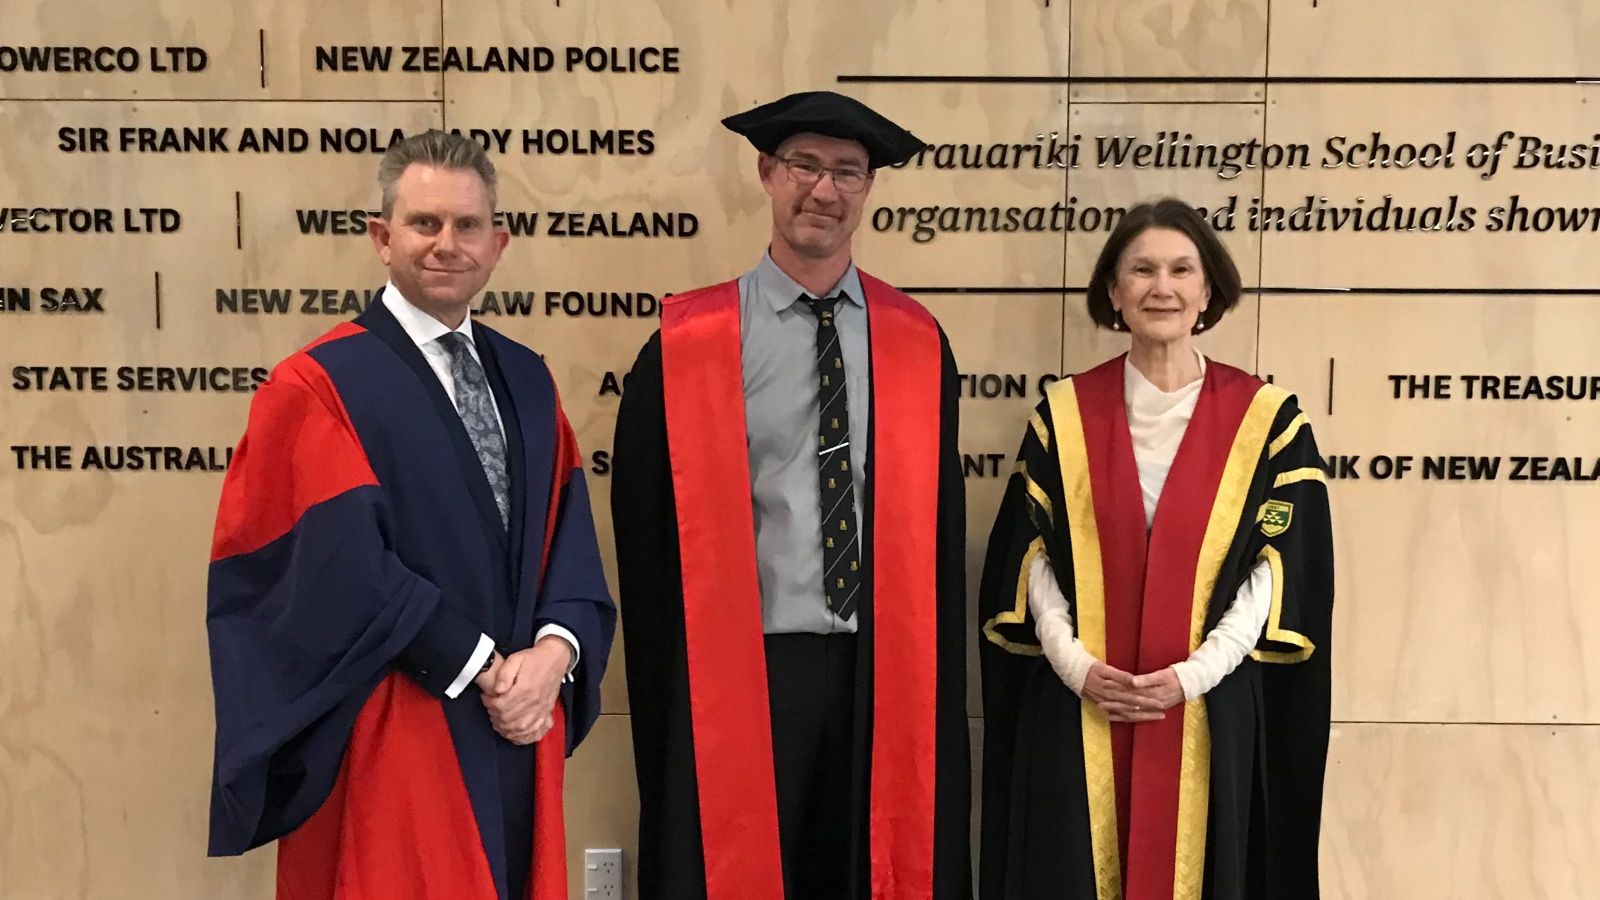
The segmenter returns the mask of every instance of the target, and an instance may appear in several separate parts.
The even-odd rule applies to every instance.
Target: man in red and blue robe
[[[494,170],[472,142],[432,131],[391,147],[380,170],[385,217],[372,223],[372,237],[391,277],[379,302],[279,364],[254,398],[246,431],[223,487],[210,563],[207,616],[217,714],[210,853],[231,856],[278,839],[279,900],[522,900],[556,900],[567,893],[561,799],[563,762],[595,721],[616,616],[604,581],[577,447],[547,367],[534,351],[471,320],[468,311],[507,242],[492,222]]]

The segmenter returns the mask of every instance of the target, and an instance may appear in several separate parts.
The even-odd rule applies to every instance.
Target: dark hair
[[[1142,203],[1131,208],[1124,214],[1108,238],[1096,262],[1087,290],[1087,307],[1092,320],[1101,327],[1115,330],[1117,314],[1110,297],[1110,289],[1116,278],[1116,267],[1123,252],[1134,239],[1150,228],[1167,228],[1182,232],[1195,244],[1210,291],[1208,306],[1200,315],[1196,328],[1209,330],[1238,302],[1242,286],[1238,271],[1228,252],[1209,225],[1194,208],[1180,200],[1169,197],[1150,203]]]

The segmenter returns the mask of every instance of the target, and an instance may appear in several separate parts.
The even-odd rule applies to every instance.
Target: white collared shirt
[[[456,329],[452,329],[412,304],[389,282],[384,287],[382,298],[386,307],[421,351],[454,405],[459,409],[454,379],[451,372],[452,356],[441,340],[446,334],[459,333],[466,337],[466,346],[473,357],[481,366],[482,360],[473,338],[471,315],[467,315]],[[496,400],[491,392],[490,399],[504,440],[504,425]]]
[[[449,352],[440,339],[451,333],[464,334],[469,351],[481,366],[481,358],[473,339],[471,315],[467,315],[456,329],[452,329],[408,301],[391,281],[384,286],[381,301],[422,353],[453,404],[459,409]],[[486,634],[481,634],[477,645],[461,672],[446,691],[446,696],[452,699],[459,696],[478,674],[494,649],[494,641]],[[535,642],[548,635],[556,635],[569,645],[571,660],[568,670],[568,681],[576,669],[580,652],[577,639],[568,629],[556,624],[547,624],[537,631]],[[490,399],[504,440],[504,424],[497,403],[491,391]]]

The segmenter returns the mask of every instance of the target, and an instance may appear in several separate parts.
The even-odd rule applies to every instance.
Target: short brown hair
[[[1200,315],[1196,329],[1210,329],[1238,302],[1242,288],[1240,276],[1233,260],[1210,226],[1196,210],[1183,201],[1169,197],[1150,203],[1142,203],[1129,209],[1120,220],[1103,247],[1095,265],[1087,290],[1087,307],[1092,320],[1101,327],[1115,330],[1117,314],[1110,297],[1110,289],[1115,280],[1117,263],[1127,246],[1149,228],[1169,228],[1185,234],[1195,244],[1210,291],[1208,306]]]
[[[474,171],[481,178],[487,191],[491,212],[496,208],[496,192],[497,178],[494,166],[481,146],[469,138],[436,129],[430,130],[407,137],[389,147],[384,154],[379,166],[377,179],[381,190],[383,215],[388,218],[393,212],[396,184],[411,164],[418,164],[442,169]]]

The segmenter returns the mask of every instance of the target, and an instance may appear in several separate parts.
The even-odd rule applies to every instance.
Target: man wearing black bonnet
[[[957,371],[944,333],[921,304],[856,267],[850,245],[878,171],[924,149],[923,141],[858,101],[829,91],[791,95],[722,120],[758,149],[757,174],[772,203],[771,242],[757,265],[734,281],[670,297],[628,380],[617,423],[612,490],[635,755],[641,806],[639,877],[642,898],[715,899],[970,898],[968,745],[964,707],[964,492],[957,448]]]

